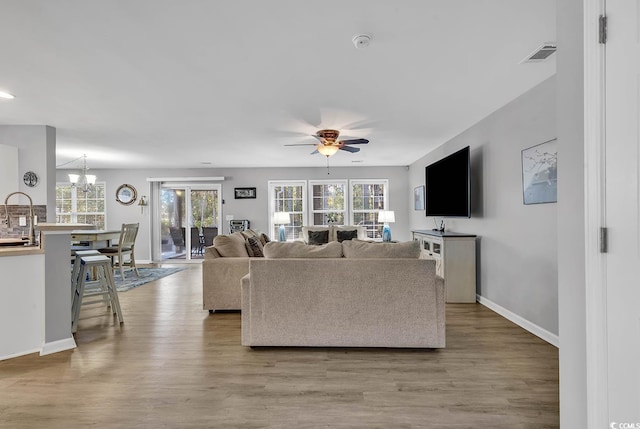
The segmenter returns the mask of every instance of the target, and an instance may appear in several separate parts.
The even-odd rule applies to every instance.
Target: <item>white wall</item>
[[[55,160],[56,138],[55,128],[42,125],[2,125],[0,129],[0,144],[16,147],[18,151],[18,176],[17,180],[18,188],[13,190],[27,193],[32,199],[34,205],[47,205],[47,221],[53,221],[55,217],[55,186],[47,186],[55,181]],[[23,183],[22,176],[28,171],[34,171],[39,177],[39,182],[37,186],[32,188],[27,186]],[[11,198],[9,205],[21,205],[28,204],[28,200],[22,196]]]
[[[582,0],[565,0],[557,2],[557,78],[558,140],[560,146],[558,180],[558,284],[560,351],[560,417],[561,427],[587,428],[587,424],[586,319],[585,261],[585,206],[584,191],[585,187],[584,168],[585,157],[584,148],[584,93],[583,12],[584,4]]]
[[[522,194],[521,150],[556,137],[556,79],[551,77],[526,93],[414,163],[410,167],[409,184],[411,188],[425,184],[425,166],[468,145],[471,149],[472,215],[469,219],[446,219],[447,230],[478,235],[478,260],[477,293],[554,336],[558,334],[557,265],[557,204],[524,205]],[[430,229],[434,227],[433,218],[427,218],[423,211],[411,211],[410,218],[411,229]]]
[[[4,198],[12,192],[17,191],[19,186],[18,181],[18,170],[19,166],[18,161],[18,147],[0,144],[0,198]]]
[[[151,169],[147,170],[91,169],[91,173],[97,175],[97,181],[106,181],[107,209],[107,227],[111,229],[119,229],[122,223],[131,223],[140,222],[140,228],[136,246],[136,258],[141,261],[151,261],[151,238],[150,211],[147,207],[143,215],[137,203],[130,206],[121,205],[115,201],[115,190],[123,183],[132,184],[136,189],[139,197],[143,195],[151,196],[149,177],[225,177],[222,183],[222,197],[225,202],[222,207],[222,219],[225,224],[224,233],[228,232],[225,220],[226,215],[233,215],[235,219],[250,219],[252,229],[268,232],[268,180],[282,180],[315,179],[319,180],[367,178],[372,179],[389,179],[390,193],[389,203],[390,209],[396,211],[396,222],[391,225],[393,238],[402,241],[411,240],[407,208],[412,200],[412,189],[408,185],[408,167],[332,167],[328,176],[326,167],[309,168],[193,169],[181,169],[169,170]],[[234,199],[234,190],[238,187],[256,187],[257,199]],[[57,181],[68,182],[68,170],[57,170]]]

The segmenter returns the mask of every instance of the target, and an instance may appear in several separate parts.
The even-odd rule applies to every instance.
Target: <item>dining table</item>
[[[72,248],[74,250],[86,249],[87,250],[100,249],[112,246],[114,241],[118,241],[122,230],[118,229],[112,230],[75,230],[71,231],[71,239],[73,243]]]

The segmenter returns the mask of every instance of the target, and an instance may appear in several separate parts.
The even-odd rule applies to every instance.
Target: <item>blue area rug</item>
[[[118,270],[115,276],[115,279],[116,288],[118,292],[123,292],[175,273],[187,269],[180,267],[173,267],[169,268],[139,268],[138,270],[140,275],[136,276],[135,271],[125,271],[125,280],[123,281]]]

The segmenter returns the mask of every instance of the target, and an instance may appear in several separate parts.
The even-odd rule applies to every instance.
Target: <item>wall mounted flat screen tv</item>
[[[467,147],[429,165],[425,169],[426,182],[425,191],[425,204],[426,216],[439,217],[470,217],[470,148]]]

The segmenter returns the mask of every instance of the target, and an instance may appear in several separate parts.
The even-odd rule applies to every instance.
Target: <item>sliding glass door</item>
[[[211,245],[220,228],[221,196],[221,185],[205,185],[196,184],[190,185],[177,185],[163,184],[160,190],[160,241],[162,260],[190,261],[203,258],[204,248]]]

